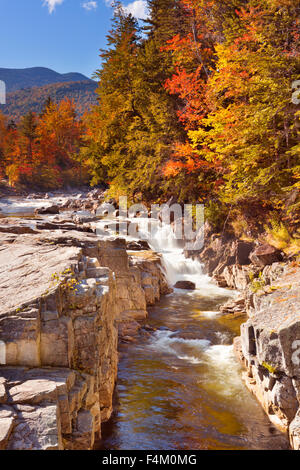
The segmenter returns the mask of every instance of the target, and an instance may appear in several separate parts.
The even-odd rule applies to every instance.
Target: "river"
[[[149,309],[146,333],[143,329],[136,343],[120,345],[120,357],[118,379],[115,395],[114,414],[110,421],[103,425],[103,442],[98,448],[110,450],[139,450],[258,449],[288,449],[287,439],[270,422],[261,407],[242,382],[240,367],[233,353],[232,341],[239,333],[240,324],[244,319],[218,315],[218,307],[234,294],[213,284],[210,278],[202,273],[201,263],[184,257],[182,250],[169,227],[163,227],[150,241],[151,247],[161,254],[166,275],[171,286],[178,280],[190,280],[196,284],[196,291],[175,290],[172,294],[162,297],[155,307]]]

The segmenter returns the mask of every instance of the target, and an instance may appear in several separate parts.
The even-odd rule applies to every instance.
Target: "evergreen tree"
[[[36,129],[37,125],[36,121],[36,117],[34,113],[30,111],[30,112],[23,117],[21,121],[20,128],[20,132],[22,136],[26,138],[27,146],[27,160],[32,163],[33,153],[33,143],[36,137]]]
[[[52,98],[49,96],[48,96],[45,102],[42,110],[39,117],[43,117],[47,111],[49,109],[50,109],[53,104],[54,104]]]
[[[125,15],[120,4],[115,7],[112,28],[107,37],[108,46],[107,50],[102,50],[100,55],[103,61],[102,68],[96,72],[95,76],[99,81],[97,92],[99,99],[99,105],[95,107],[93,113],[87,117],[88,135],[88,141],[86,146],[82,151],[84,156],[91,164],[93,176],[93,182],[103,181],[108,172],[110,178],[114,178],[116,172],[123,174],[126,180],[126,172],[131,170],[132,163],[127,159],[126,139],[132,119],[136,116],[135,100],[133,87],[134,73],[136,67],[139,38],[137,21],[130,15]]]
[[[177,121],[175,99],[168,95],[164,87],[167,71],[159,50],[153,38],[141,40],[137,21],[130,15],[126,15],[120,5],[115,11],[112,30],[108,36],[108,50],[102,51],[103,67],[96,73],[99,80],[98,94],[99,102],[88,122],[90,138],[87,147],[82,151],[92,164],[95,183],[107,177],[111,185],[111,195],[126,193],[134,197],[138,193],[150,199],[156,198],[163,193],[163,177],[161,169],[164,161],[168,160],[173,140],[180,138],[180,125]]]
[[[174,36],[185,32],[186,25],[184,11],[184,6],[181,0],[148,0],[149,18],[144,21],[145,25],[143,29],[150,39],[154,39],[157,46],[160,47],[164,47],[168,41]]]

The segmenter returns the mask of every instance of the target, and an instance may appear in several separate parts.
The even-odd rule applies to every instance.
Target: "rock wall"
[[[300,450],[300,270],[298,264],[284,259],[283,254],[275,248],[265,244],[261,245],[211,234],[206,225],[206,242],[201,252],[185,253],[196,258],[203,263],[205,269],[221,287],[226,287],[240,291],[240,295],[219,308],[222,313],[237,314],[244,312],[249,316],[247,322],[241,325],[241,336],[234,339],[234,348],[237,356],[244,367],[243,378],[248,388],[257,398],[273,423],[283,431],[288,433],[292,449]]]
[[[118,353],[118,332],[122,338],[135,333],[139,327],[138,320],[145,319],[147,304],[152,304],[164,293],[169,291],[160,266],[160,258],[151,251],[127,254],[125,240],[115,239],[102,241],[93,235],[77,232],[47,232],[39,234],[8,235],[1,233],[0,262],[0,365],[0,449],[91,449],[101,433],[101,422],[108,420],[112,412],[112,397],[117,375]]]
[[[241,326],[241,337],[235,339],[235,349],[246,370],[243,375],[246,384],[259,400],[272,422],[285,432],[289,433],[291,447],[300,451],[300,270],[289,265],[281,276],[272,283],[268,292],[264,291],[253,295],[253,306],[248,309],[249,320]]]

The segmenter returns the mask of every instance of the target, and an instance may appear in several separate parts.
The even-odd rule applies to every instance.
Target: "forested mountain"
[[[34,68],[16,69],[0,68],[0,80],[5,81],[7,92],[10,92],[22,89],[34,87],[38,87],[50,84],[67,82],[84,81],[89,80],[89,78],[79,73],[71,73],[61,74],[48,68],[40,67],[32,67]]]
[[[19,121],[21,117],[31,111],[40,114],[46,101],[50,97],[53,102],[59,103],[62,99],[67,98],[74,101],[76,110],[79,115],[81,115],[91,109],[91,107],[97,103],[97,96],[95,92],[97,85],[94,81],[89,80],[87,81],[83,81],[60,83],[25,89],[7,93],[6,105],[0,105],[0,109],[5,116],[16,121]]]

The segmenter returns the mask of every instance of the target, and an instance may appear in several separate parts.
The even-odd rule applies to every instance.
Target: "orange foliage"
[[[65,184],[79,184],[86,181],[87,176],[86,171],[81,168],[79,154],[85,130],[82,121],[77,119],[73,101],[66,99],[57,104],[50,102],[43,114],[38,117],[34,113],[30,113],[23,118],[18,128],[10,128],[0,117],[0,157],[2,151],[2,173],[6,173],[12,185],[23,184],[47,189],[59,187]]]

